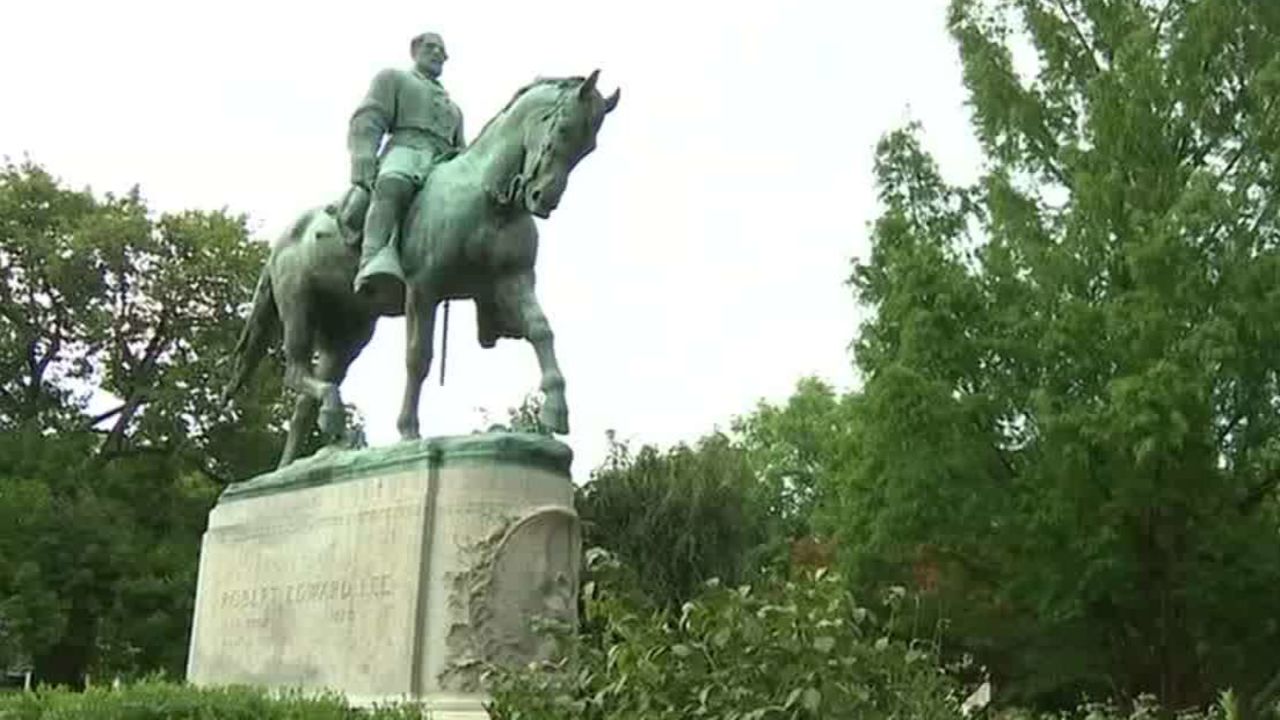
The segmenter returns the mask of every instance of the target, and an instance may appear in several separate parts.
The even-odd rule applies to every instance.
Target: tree
[[[747,460],[762,485],[758,495],[766,502],[766,516],[779,527],[774,534],[787,539],[807,537],[813,533],[814,516],[824,505],[821,496],[826,478],[841,471],[850,461],[854,446],[852,440],[855,395],[838,396],[831,386],[816,377],[801,379],[790,399],[781,405],[760,402],[753,412],[736,419],[732,426],[746,452]]]
[[[1080,692],[1157,695],[1170,707],[1205,703],[1219,686],[1255,692],[1276,674],[1274,600],[1280,577],[1276,489],[1280,479],[1280,258],[1280,114],[1279,5],[1241,0],[1008,0],[953,0],[949,15],[985,165],[976,185],[947,184],[911,127],[890,133],[878,147],[876,174],[883,211],[873,227],[871,256],[855,266],[852,282],[859,299],[875,311],[860,331],[854,354],[867,383],[855,406],[857,455],[829,493],[842,551],[861,580],[903,578],[927,563],[938,610],[955,619],[953,637],[991,665],[1007,698],[1066,703]],[[1022,41],[1035,52],[1024,64],[1014,50]]]
[[[507,408],[507,423],[494,422],[489,419],[489,413],[481,408],[482,414],[485,419],[482,428],[473,431],[474,433],[497,432],[514,432],[535,434],[551,436],[552,432],[541,420],[541,410],[545,401],[544,396],[540,393],[525,393],[519,405]]]
[[[577,506],[584,523],[584,542],[589,546],[598,545],[615,553],[638,572],[656,604],[676,609],[712,577],[733,585],[756,573],[768,544],[764,509],[756,494],[756,480],[743,451],[718,432],[703,438],[693,447],[682,444],[664,452],[648,444],[633,454],[627,445],[613,440],[610,456],[578,493]]]
[[[233,410],[221,407],[216,399],[239,328],[239,312],[250,295],[267,248],[248,240],[244,219],[221,212],[184,212],[153,217],[136,188],[122,197],[66,189],[44,169],[30,162],[0,168],[0,491],[11,520],[0,525],[0,626],[31,661],[39,680],[77,685],[93,662],[120,662],[126,657],[179,669],[185,639],[200,531],[217,490],[227,482],[269,468],[277,452],[284,419],[278,399],[279,380],[264,374]],[[90,401],[112,401],[105,412],[89,412]]]

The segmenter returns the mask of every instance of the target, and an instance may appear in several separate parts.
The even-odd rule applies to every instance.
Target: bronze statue
[[[434,165],[457,154],[465,145],[461,112],[451,100],[439,80],[447,54],[442,37],[429,31],[414,38],[409,46],[416,65],[412,70],[386,69],[375,76],[364,99],[351,118],[348,142],[351,159],[351,181],[355,189],[350,198],[348,224],[363,224],[360,267],[355,280],[355,291],[372,297],[383,306],[392,308],[403,305],[403,275],[392,238],[416,192],[420,189]],[[367,213],[362,213],[360,200],[367,193],[370,197]],[[377,154],[386,137],[387,141],[380,160]]]
[[[339,217],[356,217],[350,192],[343,208],[313,208],[303,213],[275,244],[258,283],[250,315],[237,347],[234,378],[223,393],[228,401],[262,359],[277,324],[283,328],[287,386],[299,393],[280,466],[291,463],[319,411],[321,429],[331,440],[341,437],[346,421],[339,388],[349,366],[370,339],[378,316],[405,314],[407,321],[407,379],[397,425],[403,439],[419,437],[419,392],[431,366],[436,308],[442,301],[468,298],[476,301],[479,343],[488,349],[501,337],[529,340],[541,368],[542,422],[555,433],[568,433],[568,411],[550,326],[535,296],[535,265],[539,235],[532,217],[547,218],[560,201],[573,167],[594,149],[603,119],[618,103],[619,91],[606,98],[596,88],[599,70],[584,78],[540,79],[521,89],[462,153],[441,162],[445,142],[461,143],[461,119],[441,92],[431,96],[428,127],[405,124],[410,133],[398,136],[401,114],[389,122],[393,141],[374,176],[366,152],[373,130],[356,130],[356,126],[376,128],[388,115],[371,108],[383,102],[378,80],[353,120],[353,180],[373,183],[373,200],[361,253],[345,240]],[[356,293],[357,276],[373,278],[387,269],[393,292]],[[421,172],[422,186],[410,194],[402,221],[390,221],[406,176],[415,180]],[[445,53],[437,35],[418,38],[414,54],[431,62],[437,46],[441,62]],[[391,188],[385,217],[378,196],[385,179]],[[396,298],[397,272],[403,279],[403,303],[388,303]],[[438,133],[457,130],[447,141]]]

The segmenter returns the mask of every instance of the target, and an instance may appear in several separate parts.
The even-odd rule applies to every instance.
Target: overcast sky
[[[121,193],[136,183],[156,210],[228,208],[249,215],[256,238],[270,241],[302,210],[340,195],[348,178],[346,123],[374,73],[387,66],[409,66],[408,40],[425,29],[441,32],[451,55],[441,79],[464,113],[469,140],[521,85],[538,75],[584,75],[599,67],[604,94],[621,85],[622,101],[600,130],[598,149],[575,170],[558,211],[540,225],[539,296],[554,330],[568,392],[576,477],[581,482],[603,456],[607,428],[635,442],[671,443],[694,439],[764,400],[784,400],[800,377],[815,374],[844,389],[854,382],[848,349],[859,315],[845,281],[852,258],[865,256],[875,200],[870,171],[874,144],[883,133],[912,119],[924,123],[928,146],[953,178],[972,172],[978,156],[968,126],[956,53],[945,31],[945,0],[781,0],[601,2],[597,0],[359,2],[45,0],[7,3],[0,13],[0,156],[30,157],[74,186]],[[493,350],[480,350],[471,304],[453,304],[446,385],[440,388],[435,364],[422,403],[424,433],[465,433],[482,426],[484,407],[496,422],[538,383],[537,363],[528,344],[504,339]],[[384,320],[342,390],[366,414],[372,443],[391,443],[403,378],[403,321]]]

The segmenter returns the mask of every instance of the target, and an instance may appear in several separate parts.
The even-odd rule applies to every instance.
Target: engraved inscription
[[[274,536],[297,536],[360,526],[385,525],[393,534],[401,521],[422,514],[419,506],[402,504],[360,510],[355,512],[322,516],[305,516],[268,523],[255,523],[248,525],[233,524],[210,528],[209,534],[222,543],[240,543],[251,542]]]
[[[252,609],[273,606],[293,606],[339,600],[355,600],[388,597],[392,595],[391,574],[380,574],[360,578],[302,582],[288,584],[229,589],[222,591],[219,604],[223,609],[232,610]]]

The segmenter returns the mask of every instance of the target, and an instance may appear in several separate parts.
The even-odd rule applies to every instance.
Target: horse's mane
[[[553,85],[560,90],[565,90],[579,86],[587,79],[582,76],[570,76],[568,77],[539,77],[518,89],[502,109],[491,117],[476,136],[476,140],[483,136],[493,123],[499,118],[503,117],[516,103],[523,96],[530,90],[547,85]]]

